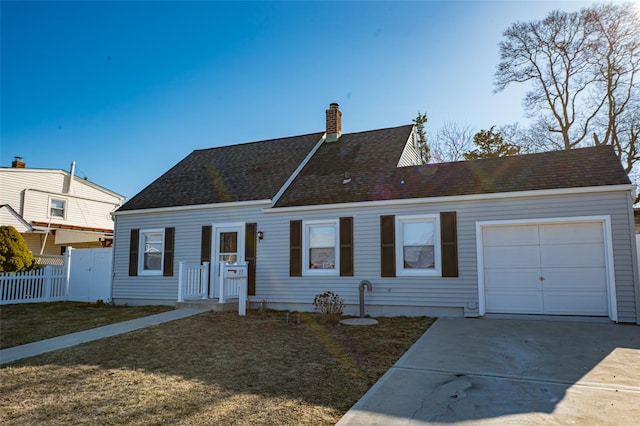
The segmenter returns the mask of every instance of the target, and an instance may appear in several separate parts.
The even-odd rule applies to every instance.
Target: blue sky
[[[130,198],[195,149],[324,131],[324,112],[330,102],[338,102],[343,113],[343,133],[406,125],[420,112],[428,113],[427,132],[433,133],[446,122],[468,123],[477,130],[524,120],[521,103],[524,86],[493,94],[492,84],[502,32],[513,22],[543,18],[551,9],[578,10],[591,2],[563,1],[283,2],[0,2],[1,29],[0,97],[0,165],[9,167],[14,156],[23,156],[28,167],[69,169],[71,161],[77,162],[77,174]]]

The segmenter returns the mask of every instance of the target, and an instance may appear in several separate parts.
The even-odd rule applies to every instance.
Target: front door
[[[244,262],[244,223],[232,223],[228,224],[214,225],[214,255],[212,258],[212,277],[213,286],[211,286],[211,292],[210,297],[219,297],[219,286],[220,264],[221,261],[231,264]]]

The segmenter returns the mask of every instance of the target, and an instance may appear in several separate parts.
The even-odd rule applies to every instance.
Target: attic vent
[[[351,178],[349,173],[347,172],[344,173],[343,185],[349,184],[351,182]]]

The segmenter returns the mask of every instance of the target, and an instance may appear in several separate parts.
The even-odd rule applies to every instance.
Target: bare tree
[[[638,150],[638,135],[640,131],[640,74],[640,13],[631,2],[597,5],[572,13],[553,11],[543,20],[512,24],[503,34],[504,38],[500,45],[500,60],[495,75],[495,91],[499,92],[512,83],[523,83],[531,85],[523,101],[526,113],[536,120],[528,132],[518,134],[526,140],[537,139],[537,148],[566,149],[589,144],[612,144],[627,173],[631,174],[640,157]]]
[[[461,124],[454,122],[447,122],[436,132],[435,137],[431,138],[432,142],[431,151],[431,160],[434,162],[445,162],[460,161],[464,159],[464,154],[470,151],[473,147],[473,137],[475,132],[469,124]]]

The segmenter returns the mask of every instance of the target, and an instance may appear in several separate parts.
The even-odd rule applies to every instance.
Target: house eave
[[[154,208],[119,211],[112,213],[112,216],[123,216],[149,214],[155,214],[188,211],[231,208],[265,206],[270,206],[272,202],[269,198],[265,200],[257,200],[234,202],[191,205]]]
[[[584,187],[578,187],[542,190],[519,191],[492,193],[431,197],[400,199],[356,202],[333,204],[312,205],[268,208],[263,209],[263,213],[277,213],[307,211],[327,210],[334,209],[347,209],[359,207],[373,207],[403,205],[426,204],[431,204],[447,202],[458,202],[481,201],[513,198],[586,194],[595,193],[628,191],[633,194],[637,186],[630,184],[624,184],[622,185],[615,185]]]

